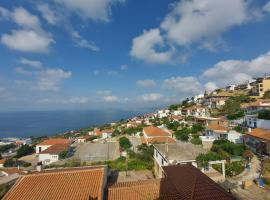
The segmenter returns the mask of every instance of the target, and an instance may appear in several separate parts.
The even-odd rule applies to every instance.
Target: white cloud
[[[270,12],[270,1],[268,2],[264,5],[263,10],[267,12]]]
[[[0,20],[3,20],[1,19],[6,20],[10,17],[10,14],[8,10],[2,7],[0,7]]]
[[[110,95],[108,96],[104,96],[104,101],[107,102],[118,102],[118,100],[119,100],[117,96]]]
[[[204,71],[201,77],[204,80],[210,81],[215,83],[217,86],[221,87],[232,84],[237,84],[246,82],[251,79],[255,76],[261,76],[265,74],[266,73],[270,73],[270,52],[266,52],[268,53],[261,55],[256,58],[249,61],[247,60],[231,60],[221,61]]]
[[[43,91],[57,91],[59,90],[61,85],[64,80],[70,78],[72,74],[72,73],[68,71],[64,71],[63,69],[47,69],[38,75],[36,90],[37,89]]]
[[[96,94],[102,96],[106,95],[107,96],[111,94],[113,92],[110,90],[99,90],[101,91],[97,91]]]
[[[40,11],[42,15],[42,16],[49,24],[53,24],[53,25],[57,23],[60,19],[56,12],[51,9],[50,8],[48,4],[42,3],[40,4],[38,4],[37,7],[38,11]]]
[[[216,50],[216,46],[223,45],[224,47],[224,42],[222,38],[222,33],[227,31],[233,27],[241,25],[260,15],[257,10],[250,8],[248,1],[242,0],[192,0],[181,0],[171,5],[172,9],[162,22],[159,27],[145,31],[144,33],[133,39],[132,48],[130,54],[134,58],[151,63],[163,64],[167,63],[184,62],[187,56],[186,51],[201,49],[206,49],[211,51]]]
[[[111,14],[111,6],[117,3],[121,3],[126,1],[124,0],[75,0],[77,1],[71,0],[53,0],[56,2],[66,7],[70,12],[74,12],[83,18],[90,19],[97,21],[109,21],[109,18]]]
[[[63,103],[68,104],[84,104],[88,102],[89,100],[89,98],[85,97],[71,97],[71,98],[63,100]]]
[[[199,42],[203,40],[210,41],[214,38],[218,38],[220,34],[232,27],[244,23],[247,19],[248,14],[247,11],[247,4],[245,0],[206,0],[202,1],[198,0],[189,1],[185,0],[175,4],[173,9],[168,15],[162,23],[161,28],[166,31],[166,37],[171,41],[180,45],[188,45],[195,42]]]
[[[11,17],[15,23],[16,23],[21,26],[25,28],[36,29],[40,29],[40,22],[38,18],[30,13],[28,11],[21,7],[17,8],[16,7],[12,13],[11,12]]]
[[[71,35],[73,38],[76,44],[76,46],[83,48],[89,49],[93,51],[100,51],[99,47],[97,46],[96,45],[94,42],[90,41],[88,41],[81,36],[77,31],[71,31]]]
[[[219,87],[215,84],[217,83],[211,82],[207,82],[205,85],[205,89],[207,92],[211,92],[218,88]]]
[[[159,93],[150,93],[148,94],[143,94],[145,95],[141,96],[141,100],[148,102],[153,102],[161,100],[163,97],[163,95]]]
[[[138,80],[136,83],[137,86],[142,87],[152,87],[156,86],[156,82],[154,80],[148,79],[144,79],[146,80]]]
[[[161,35],[160,34],[160,30],[158,29],[152,29],[148,31],[146,31],[141,35],[133,39],[132,47],[130,53],[131,56],[137,59],[145,61],[151,63],[164,63],[169,62],[172,56],[172,52],[168,50],[166,51],[160,51],[156,50],[156,47],[163,47],[164,45],[164,41]]]
[[[120,66],[120,69],[123,70],[128,70],[128,65],[124,64]]]
[[[94,70],[93,73],[95,76],[102,75],[113,76],[117,76],[119,73],[118,72],[113,70],[104,69],[102,70]]]
[[[35,69],[42,69],[42,63],[40,61],[25,59],[27,58],[21,58],[20,61],[20,63],[31,67]]]
[[[26,52],[41,53],[48,52],[49,45],[53,42],[52,38],[49,37],[45,35],[40,34],[32,30],[13,30],[11,34],[4,34],[1,38],[1,42],[7,46],[9,48],[13,50],[17,50]]]
[[[163,88],[165,89],[174,90],[172,91],[177,92],[180,94],[182,93],[192,95],[197,94],[202,92],[202,88],[201,84],[197,78],[195,77],[182,77],[178,76],[180,77],[172,77],[168,79],[164,80],[163,84]]]

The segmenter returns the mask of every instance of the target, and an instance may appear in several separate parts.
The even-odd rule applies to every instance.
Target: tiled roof
[[[167,132],[161,129],[154,126],[147,126],[149,127],[145,127],[143,130],[148,137],[161,136],[169,136],[171,135]]]
[[[215,131],[228,131],[228,128],[225,127],[218,124],[210,124],[206,127],[209,129]]]
[[[66,139],[59,138],[55,138],[53,139],[49,139],[45,140],[37,145],[48,145],[63,144],[69,144],[70,142],[70,140]]]
[[[246,135],[246,136],[250,136],[265,140],[269,140],[270,142],[270,130],[258,128],[254,129],[252,129],[250,133],[249,131]]]
[[[170,137],[156,137],[152,138],[147,138],[146,140],[149,144],[162,143],[176,143],[176,140]]]
[[[58,154],[64,151],[67,151],[69,147],[69,144],[57,144],[53,145],[41,152],[39,153],[42,154]]]
[[[110,187],[108,191],[108,200],[155,200],[159,199],[166,200],[230,200],[235,199],[223,189],[219,185],[213,181],[199,170],[191,165],[178,165],[174,166],[163,167],[165,175],[165,178],[161,179],[142,181],[123,183],[118,183]]]
[[[0,162],[0,164],[4,164],[6,160],[7,159],[1,159]]]
[[[22,176],[11,189],[4,197],[3,200],[64,200],[101,200],[103,195],[104,178],[105,174],[104,172],[104,168],[94,169],[87,168],[89,169],[81,168],[83,169],[69,170],[65,171],[44,172]]]

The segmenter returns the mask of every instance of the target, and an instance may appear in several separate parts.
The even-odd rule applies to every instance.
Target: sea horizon
[[[122,119],[127,119],[139,115],[144,114],[152,110],[137,111],[131,110],[120,110],[115,109],[109,110],[92,110],[58,110],[36,111],[0,111],[0,138],[12,137],[16,137],[23,138],[33,136],[35,137],[40,136],[50,136],[63,133],[68,131],[81,129],[93,126],[96,126],[119,121]]]

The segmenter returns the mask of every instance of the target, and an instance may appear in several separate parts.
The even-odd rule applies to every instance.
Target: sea
[[[40,136],[49,136],[66,132],[67,131],[76,130],[96,125],[100,125],[113,122],[116,122],[122,119],[126,119],[143,114],[145,113],[141,111],[111,110],[70,110],[68,111],[38,111],[4,112],[0,112],[0,138],[11,137],[18,137],[23,138],[33,136],[35,137]]]

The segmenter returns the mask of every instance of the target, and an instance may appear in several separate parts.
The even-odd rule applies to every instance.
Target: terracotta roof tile
[[[160,143],[176,143],[176,140],[170,137],[153,137],[155,138],[150,138],[146,139],[147,143],[151,144]]]
[[[206,127],[209,129],[215,131],[228,131],[228,128],[225,127],[218,124],[210,124]]]
[[[67,151],[69,147],[69,144],[56,144],[54,145],[53,145],[41,152],[38,154],[58,154],[64,151]]]
[[[252,129],[250,133],[249,131],[246,135],[246,136],[250,136],[265,140],[270,140],[270,130],[258,128],[254,129]]]
[[[49,139],[45,140],[42,142],[37,145],[48,145],[63,144],[70,144],[70,140],[66,139],[59,138],[55,138],[53,139]]]
[[[87,200],[91,199],[100,200],[102,199],[103,192],[104,178],[105,175],[103,167],[98,169],[79,169],[67,171],[63,171],[51,172],[32,174],[26,175],[21,177],[11,189],[4,197],[3,200],[61,200]]]
[[[147,127],[146,127],[143,129],[144,133],[150,137],[153,136],[169,136],[171,135],[167,132],[157,127],[153,126],[149,126]]]

